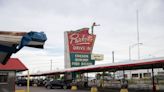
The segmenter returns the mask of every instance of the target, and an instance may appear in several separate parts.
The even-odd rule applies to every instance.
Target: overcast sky
[[[48,38],[44,49],[24,48],[11,57],[17,57],[33,72],[50,70],[50,60],[54,61],[53,62],[53,70],[62,69],[64,68],[64,31],[75,30],[80,29],[86,27],[90,28],[93,22],[101,25],[94,28],[94,32],[97,36],[94,47],[93,52],[94,53],[104,54],[104,61],[97,61],[96,64],[111,63],[112,61],[112,51],[116,52],[115,53],[115,61],[117,62],[121,61],[128,60],[129,56],[129,47],[137,43],[137,26],[136,24],[137,16],[136,10],[138,9],[139,32],[140,36],[140,43],[144,43],[140,47],[140,55],[141,59],[148,58],[159,57],[164,56],[164,0],[0,0],[0,31],[23,31],[27,32],[31,31],[44,31]],[[137,50],[137,46],[131,47],[132,59],[138,59]]]

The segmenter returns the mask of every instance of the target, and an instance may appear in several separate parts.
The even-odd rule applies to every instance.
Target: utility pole
[[[137,21],[136,19],[137,24],[136,22],[137,26],[137,37],[138,49],[138,61],[140,58],[140,44],[139,46],[140,41],[139,28],[139,21],[138,12],[138,8],[136,11],[136,15],[137,19],[136,17]]]
[[[112,51],[112,63],[114,63],[114,51]],[[114,70],[113,74],[114,80],[115,78],[115,72]]]
[[[131,46],[129,46],[129,61],[131,61]]]
[[[114,63],[114,51],[112,51],[112,63]]]
[[[50,61],[50,71],[52,71],[52,58]]]

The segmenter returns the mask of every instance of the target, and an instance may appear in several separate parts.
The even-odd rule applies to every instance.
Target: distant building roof
[[[17,58],[10,58],[6,64],[5,65],[1,64],[0,65],[0,70],[10,70],[19,71],[23,71],[28,70],[26,66]]]

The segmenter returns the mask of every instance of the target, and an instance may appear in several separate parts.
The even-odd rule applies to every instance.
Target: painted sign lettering
[[[92,50],[94,43],[96,35],[89,34],[88,30],[90,29],[87,28],[83,28],[85,29],[82,29],[78,31],[74,31],[68,32],[68,39],[69,45],[69,49],[71,53],[73,52],[76,53],[74,52],[87,53],[91,53],[92,51]]]

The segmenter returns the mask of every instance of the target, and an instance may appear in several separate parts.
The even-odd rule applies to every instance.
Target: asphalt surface
[[[76,90],[78,91],[73,91],[69,89],[48,89],[44,87],[30,87],[30,92],[90,92],[90,88],[83,88]],[[116,88],[118,89],[114,89],[108,88],[109,89],[105,88],[107,89],[102,88],[98,88],[98,92],[120,92],[120,89]],[[152,90],[148,90],[134,89],[130,89],[127,91],[132,92],[152,92]],[[26,90],[26,87],[17,87],[16,85],[16,90],[23,90],[21,89]],[[156,91],[159,92],[164,92],[163,90],[161,91]]]
[[[44,87],[30,87],[30,92],[76,92],[69,89],[48,89]],[[24,90],[28,89],[25,87],[17,87],[16,85],[16,90]],[[89,91],[85,90],[78,90],[77,92],[91,92],[88,90]],[[25,92],[26,92],[27,91],[25,91]]]

